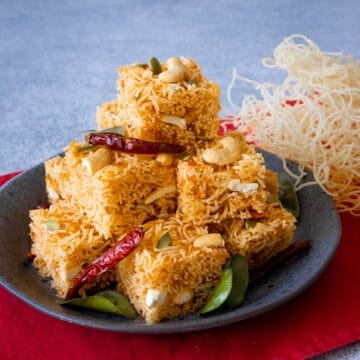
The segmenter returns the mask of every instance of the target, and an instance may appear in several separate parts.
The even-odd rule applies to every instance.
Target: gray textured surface
[[[26,169],[57,153],[74,138],[80,137],[79,131],[94,127],[96,106],[115,96],[116,69],[122,64],[143,61],[154,55],[162,59],[175,55],[192,56],[199,62],[207,76],[220,84],[223,90],[223,104],[226,109],[225,91],[230,81],[232,68],[236,66],[244,74],[260,81],[277,79],[279,75],[263,68],[260,58],[270,55],[273,49],[285,36],[295,33],[302,33],[314,40],[324,50],[341,51],[360,59],[360,6],[357,0],[339,1],[313,0],[293,1],[289,0],[219,1],[198,0],[173,2],[169,1],[104,1],[96,0],[79,2],[67,0],[59,2],[17,0],[11,1],[0,0],[0,105],[1,113],[0,174],[20,169]],[[329,359],[358,359],[360,352],[360,345],[354,345],[328,356]]]

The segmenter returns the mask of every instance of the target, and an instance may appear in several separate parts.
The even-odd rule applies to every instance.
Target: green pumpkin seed
[[[169,233],[167,231],[159,240],[157,246],[158,249],[162,249],[169,246],[171,242],[171,238]]]
[[[245,223],[245,228],[248,229],[253,228],[257,225],[256,224],[260,222],[260,220],[254,219],[247,219]]]
[[[136,205],[136,210],[140,210],[138,211],[142,210],[145,210],[146,209],[146,205],[142,203],[140,203]]]
[[[248,263],[247,259],[243,256],[239,254],[233,256],[229,264],[229,268],[231,268],[233,273],[232,286],[231,291],[229,295],[226,300],[225,304],[230,307],[235,307],[239,305],[243,300],[245,292],[248,286],[249,280],[249,274]]]
[[[134,95],[134,99],[137,100],[140,98],[141,92],[141,91],[137,89],[136,91],[135,89]]]
[[[199,313],[204,314],[213,311],[217,309],[224,304],[230,293],[232,288],[233,273],[231,268],[225,268],[225,269],[216,288],[214,292],[207,303],[202,309]]]
[[[156,57],[151,57],[149,61],[149,68],[153,73],[153,74],[157,75],[161,73],[162,69],[161,70],[161,65],[159,61]]]
[[[195,138],[196,140],[211,141],[212,139],[204,135],[199,134],[195,134]]]
[[[58,222],[56,220],[50,219],[51,220],[46,220],[43,224],[43,225],[47,230],[51,231],[55,231],[59,230],[60,226]]]
[[[293,214],[295,217],[299,217],[300,210],[297,196],[295,188],[292,182],[289,177],[286,173],[280,173],[278,177],[279,181],[279,195],[280,203],[281,201],[283,207]]]
[[[100,147],[97,145],[85,145],[87,146],[82,146],[84,147],[79,148],[79,152],[85,154],[98,149]]]
[[[194,78],[195,79],[192,79],[187,82],[189,86],[190,85],[197,85],[198,84],[198,80]]]
[[[114,290],[105,290],[94,295],[82,298],[76,298],[66,301],[58,301],[58,303],[62,305],[66,305],[76,307],[89,309],[101,312],[110,313],[123,316],[132,319],[136,317],[137,315],[136,311],[131,304],[127,297],[120,293]]]

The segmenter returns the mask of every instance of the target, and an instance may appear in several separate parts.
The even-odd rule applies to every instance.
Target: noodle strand
[[[263,58],[263,65],[269,68],[279,68],[287,71],[287,76],[281,84],[259,83],[241,76],[235,68],[227,92],[228,102],[238,113],[232,120],[234,125],[243,132],[249,142],[277,154],[283,161],[285,171],[294,178],[297,189],[313,185],[314,181],[305,181],[306,169],[311,169],[316,183],[332,196],[339,211],[347,211],[360,217],[360,63],[352,57],[335,52],[322,52],[316,44],[305,36],[295,34],[284,39],[275,49],[272,58]],[[252,95],[244,96],[240,108],[232,98],[232,92],[237,82],[243,82],[253,85],[261,96],[261,100]],[[299,172],[296,174],[287,167],[285,159],[290,159],[299,163]]]

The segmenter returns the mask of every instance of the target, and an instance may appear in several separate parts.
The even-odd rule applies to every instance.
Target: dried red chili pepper
[[[47,201],[41,201],[41,203],[40,201],[36,207],[36,209],[45,209],[49,208],[50,205],[49,204]]]
[[[251,216],[251,219],[262,219],[266,218],[268,214],[265,211],[264,213],[260,213],[255,210],[251,208],[250,207],[249,212]]]
[[[105,252],[82,270],[74,280],[66,295],[66,300],[73,298],[84,284],[94,281],[97,277],[113,267],[133,251],[141,241],[144,235],[144,230],[140,227],[134,229],[126,235],[112,247]]]
[[[88,142],[93,145],[104,145],[108,147],[113,150],[119,150],[127,153],[138,154],[146,154],[169,153],[181,153],[185,151],[185,147],[177,144],[151,142],[134,138],[130,138],[122,137],[112,133],[90,133],[88,137]]]

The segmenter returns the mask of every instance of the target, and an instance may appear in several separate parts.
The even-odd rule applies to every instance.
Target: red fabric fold
[[[360,277],[358,266],[360,250],[359,219],[348,214],[341,214],[343,230],[341,243],[333,259],[315,284],[293,300],[272,311],[252,319],[219,328],[191,333],[171,335],[144,335],[115,333],[86,328],[52,318],[30,307],[4,289],[0,288],[0,359],[70,359],[74,360],[83,359],[188,359],[192,356],[198,360],[220,359],[282,359],[293,360],[302,359],[343,346],[360,339],[360,292],[358,288]],[[18,173],[0,177],[1,185]]]

